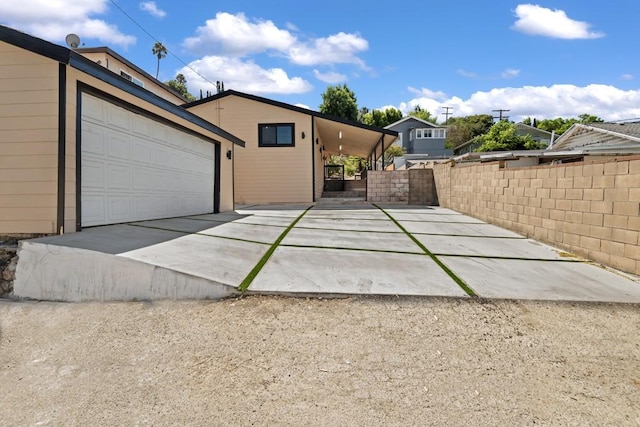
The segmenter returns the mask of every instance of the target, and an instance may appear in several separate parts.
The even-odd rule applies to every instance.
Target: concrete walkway
[[[89,300],[219,298],[245,291],[251,293],[319,295],[354,294],[407,295],[640,303],[640,282],[637,277],[609,270],[514,233],[444,208],[362,204],[353,206],[321,204],[243,207],[232,213],[194,216],[92,228],[79,233],[22,242],[14,292],[17,297],[72,301]]]

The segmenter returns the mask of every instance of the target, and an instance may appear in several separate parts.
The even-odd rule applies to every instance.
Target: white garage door
[[[214,144],[91,95],[82,93],[81,142],[81,223],[82,227],[196,214],[211,213],[214,209],[215,148]]]

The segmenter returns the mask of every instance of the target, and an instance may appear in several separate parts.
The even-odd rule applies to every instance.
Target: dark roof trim
[[[229,96],[236,96],[258,102],[263,103],[315,117],[332,121],[364,129],[394,136],[398,135],[398,131],[371,126],[358,122],[336,117],[305,108],[296,106],[282,102],[269,99],[232,90],[225,90],[225,91],[212,96],[189,103],[183,105],[184,108],[189,108],[213,101]]]
[[[8,43],[23,49],[28,50],[56,61],[66,64],[68,64],[69,60],[70,50],[66,48],[8,27],[0,25],[0,40]]]
[[[125,79],[75,52],[71,52],[70,60],[69,62],[70,66],[107,83],[156,106],[201,127],[240,146],[244,146],[245,142],[237,137],[227,132],[194,114],[187,111],[180,106],[176,105],[145,89]]]
[[[0,40],[59,62],[68,65],[122,90],[205,129],[240,146],[245,146],[245,142],[239,138],[227,132],[194,114],[160,97],[145,89],[140,87],[73,51],[62,46],[54,44],[8,27],[0,25]]]
[[[116,52],[111,49],[107,47],[95,47],[91,48],[82,48],[74,49],[74,51],[81,54],[84,53],[105,53],[113,57],[119,61],[124,63],[131,68],[145,77],[151,80],[152,82],[171,93],[177,97],[187,102],[188,100],[181,94],[165,84],[154,77]]]

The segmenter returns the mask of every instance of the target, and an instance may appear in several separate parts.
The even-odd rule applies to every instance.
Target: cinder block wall
[[[368,171],[367,176],[367,200],[373,202],[390,202],[417,205],[436,205],[438,201],[433,176],[433,170],[429,169],[413,169],[411,170],[387,171]]]
[[[560,247],[586,258],[635,274],[640,274],[640,155],[591,163],[576,163],[518,168],[501,168],[499,163],[469,165],[448,163],[434,164],[434,177],[440,205]]]
[[[403,170],[399,171],[367,171],[367,200],[371,202],[383,202],[404,203],[408,204],[409,200],[409,179],[408,170]]]

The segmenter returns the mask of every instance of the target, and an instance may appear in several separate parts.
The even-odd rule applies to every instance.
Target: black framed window
[[[293,123],[284,123],[280,124],[258,124],[259,138],[259,147],[284,146],[295,146],[295,127]]]

